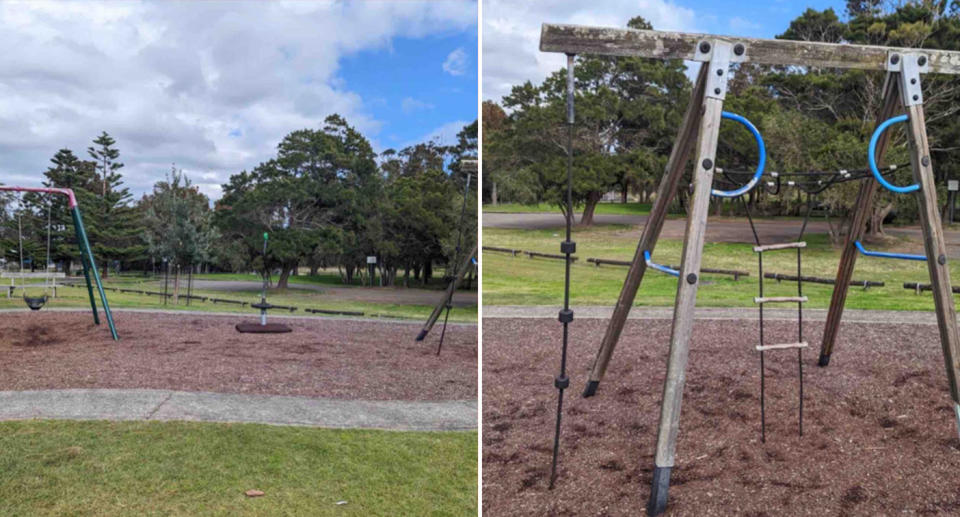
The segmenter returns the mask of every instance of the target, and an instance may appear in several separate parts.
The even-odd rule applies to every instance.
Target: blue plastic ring
[[[759,161],[754,175],[749,182],[736,190],[726,191],[715,189],[711,191],[712,195],[722,197],[738,197],[750,191],[759,183],[765,167],[765,161],[766,155],[764,142],[757,128],[747,119],[739,115],[723,111],[722,118],[729,119],[741,123],[753,134],[758,146]]]
[[[873,175],[878,182],[890,191],[897,193],[907,193],[916,191],[920,189],[920,184],[914,184],[902,187],[891,184],[881,175],[876,164],[875,158],[877,141],[884,131],[892,125],[896,123],[906,122],[908,119],[908,115],[901,115],[889,119],[880,124],[874,132],[870,140],[868,150],[868,162]]]

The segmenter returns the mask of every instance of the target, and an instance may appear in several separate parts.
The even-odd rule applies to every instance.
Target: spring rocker
[[[583,397],[595,395],[614,351],[663,226],[667,208],[676,193],[686,165],[696,145],[692,196],[690,200],[673,318],[667,369],[661,406],[652,483],[646,510],[651,517],[666,511],[671,470],[675,467],[675,450],[710,197],[716,195],[740,196],[755,185],[759,175],[738,190],[716,192],[713,187],[718,136],[731,64],[748,62],[765,65],[858,69],[887,72],[883,98],[868,156],[874,174],[862,181],[839,267],[820,351],[819,366],[829,363],[854,265],[877,183],[899,193],[911,193],[916,197],[920,210],[921,226],[950,391],[960,426],[960,341],[925,126],[921,82],[925,73],[960,74],[960,52],[934,50],[731,37],[673,32],[543,24],[539,50],[567,54],[567,111],[568,137],[572,143],[573,111],[573,67],[576,54],[587,54],[687,60],[701,63],[695,86],[628,273],[591,370]],[[898,188],[884,181],[875,164],[883,158],[889,144],[888,126],[900,122],[907,123],[914,185]],[[568,231],[560,250],[568,255],[564,307],[559,316],[564,329],[560,373],[554,383],[559,392],[551,488],[555,477],[563,392],[569,385],[566,370],[567,327],[574,320],[569,305],[569,255],[575,248]],[[568,182],[570,177],[572,146],[568,145]],[[568,209],[572,197],[568,186]]]
[[[89,298],[95,324],[100,325],[100,320],[92,286],[96,286],[113,340],[119,341],[119,337],[113,320],[111,311],[87,236],[82,217],[74,192],[70,189],[62,188],[47,188],[8,186],[0,186],[0,192],[13,192],[17,193],[30,192],[61,195],[68,197],[68,208],[70,209],[81,254],[81,260]],[[47,301],[46,293],[41,297],[29,297],[24,290],[24,301],[31,310],[39,310]],[[49,262],[49,223],[48,225],[48,264]]]
[[[268,286],[266,260],[267,255],[268,233],[263,233],[263,252],[264,266],[263,281],[260,302],[251,304],[250,307],[260,310],[260,321],[255,323],[246,322],[240,323],[235,326],[236,330],[241,333],[271,334],[276,333],[288,333],[293,331],[289,326],[277,323],[268,323],[267,318],[267,312],[271,309],[280,308],[267,302],[266,294]]]

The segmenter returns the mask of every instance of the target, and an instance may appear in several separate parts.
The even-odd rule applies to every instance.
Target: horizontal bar
[[[17,192],[26,192],[43,193],[60,194],[68,197],[68,208],[72,209],[76,207],[77,203],[75,195],[71,189],[65,188],[51,188],[31,187],[9,186],[0,186],[0,191]]]
[[[808,298],[805,296],[799,296],[795,297],[755,297],[753,301],[757,304],[774,303],[787,303],[791,302],[798,303],[804,303],[808,301]]]
[[[931,291],[932,289],[931,284],[923,284],[915,282],[904,282],[902,286],[906,289],[916,290],[923,291]],[[960,294],[960,286],[952,286],[952,292],[956,294]]]
[[[926,256],[922,255],[872,251],[866,250],[863,246],[860,241],[855,241],[856,248],[865,256],[884,258],[908,260],[926,261]]]
[[[654,269],[673,276],[679,277],[679,271],[674,269],[669,268],[669,267],[652,262],[650,252],[644,249],[644,257],[646,265]]]
[[[929,71],[933,73],[960,74],[960,52],[929,49],[913,49],[892,47],[736,37],[703,34],[555,24],[542,24],[540,50],[546,52],[642,57],[664,59],[709,60],[709,54],[696,52],[700,42],[718,40],[745,45],[745,53],[736,60],[769,65],[797,65],[801,66],[886,71],[888,56],[892,53],[920,52],[928,57]]]
[[[759,253],[767,251],[772,251],[777,250],[799,248],[806,248],[806,241],[800,241],[798,242],[794,242],[755,246],[753,249],[754,251]]]
[[[715,268],[701,267],[700,272],[703,273],[708,273],[733,276],[737,278],[741,276],[750,276],[749,271],[719,269]],[[598,266],[602,265],[629,266],[633,263],[629,261],[597,258],[586,258],[587,262],[596,264]],[[667,267],[678,270],[680,266],[668,265]]]
[[[563,255],[545,253],[530,251],[523,251],[524,254],[528,255],[529,258],[533,258],[536,257],[554,259],[562,260],[566,260],[567,256]],[[577,261],[579,258],[571,255],[569,258],[573,262]]]
[[[18,278],[24,279],[25,278],[49,278],[53,279],[60,278],[66,278],[66,273],[25,273],[5,272],[0,274],[0,278],[9,278],[13,279]]]
[[[784,349],[800,349],[809,347],[807,342],[800,342],[798,343],[776,344],[772,345],[756,346],[757,351],[775,350]]]
[[[763,274],[764,278],[774,279],[778,281],[798,281],[798,276],[767,272]],[[832,278],[827,278],[807,276],[801,276],[800,278],[803,282],[834,285],[836,280]],[[849,282],[849,286],[880,287],[884,287],[885,283],[881,281],[858,280],[854,279]]]

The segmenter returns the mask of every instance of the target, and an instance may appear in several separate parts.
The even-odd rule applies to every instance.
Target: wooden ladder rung
[[[801,241],[799,242],[794,242],[775,244],[756,246],[753,248],[755,252],[761,253],[767,251],[796,248],[806,248],[806,241]]]
[[[754,300],[756,304],[774,303],[787,303],[791,302],[800,303],[804,303],[808,301],[808,298],[805,296],[796,296],[792,297],[755,297]]]
[[[799,342],[797,343],[775,344],[772,345],[756,346],[756,350],[759,351],[775,350],[784,349],[800,349],[809,347],[807,342]]]

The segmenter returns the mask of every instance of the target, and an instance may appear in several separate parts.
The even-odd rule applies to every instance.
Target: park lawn
[[[268,300],[271,304],[299,307],[298,311],[292,313],[280,310],[272,313],[289,315],[312,316],[303,310],[307,308],[363,312],[365,317],[375,317],[425,320],[434,309],[434,305],[422,305],[383,303],[338,299],[336,295],[292,288],[282,292],[273,290],[268,293]],[[183,310],[207,312],[231,312],[255,315],[256,310],[238,305],[191,300],[189,307],[182,298],[178,305],[173,305],[172,300],[164,306],[163,297],[118,292],[109,290],[105,293],[112,308],[128,308],[170,310]],[[48,300],[47,307],[54,308],[90,307],[85,285],[81,281],[77,287],[58,287],[58,298]],[[127,276],[113,276],[104,281],[104,286],[163,292],[163,283],[139,277]],[[234,291],[194,290],[193,295],[251,302],[259,301],[260,291]],[[450,320],[460,322],[477,322],[477,306],[467,307],[455,307],[450,313]],[[11,300],[0,294],[0,309],[24,308],[24,304],[18,293]],[[44,292],[42,283],[34,283],[36,287],[27,291],[30,296],[39,296]],[[437,303],[442,296],[442,292],[437,290]],[[186,285],[181,287],[181,294],[186,294]],[[99,306],[99,296],[94,293]]]
[[[0,498],[3,515],[46,516],[108,516],[309,515],[316,516],[477,515],[478,432],[404,432],[325,429],[263,425],[173,422],[37,421],[0,422]],[[248,498],[243,493],[250,488],[266,492],[262,497]]]
[[[552,212],[560,213],[559,207],[555,205],[543,203],[531,205],[526,205],[515,203],[502,203],[497,205],[483,204],[483,212],[490,213],[529,213]],[[595,213],[600,214],[625,215],[645,215],[649,214],[651,207],[651,203],[642,203],[636,202],[622,203],[616,202],[614,203],[599,203],[596,208]],[[577,213],[578,220],[580,212]]]
[[[585,261],[590,257],[632,261],[640,233],[636,227],[606,225],[590,228],[574,228],[578,260],[573,266],[571,284],[571,304],[614,306],[628,268],[617,266],[596,266]],[[564,265],[563,260],[533,259],[496,252],[483,251],[483,304],[488,305],[562,305]],[[933,310],[933,301],[929,292],[918,295],[902,287],[903,282],[930,283],[924,262],[858,257],[854,280],[884,281],[886,286],[867,289],[850,286],[846,308],[897,310]],[[704,273],[697,305],[720,307],[755,307],[752,298],[758,294],[757,257],[749,244],[723,243],[705,243],[703,267],[748,271],[751,276],[734,281],[732,277]],[[484,228],[484,245],[558,254],[563,230],[523,230]],[[804,237],[809,246],[803,252],[803,275],[834,278],[841,251],[832,247],[826,234],[809,234]],[[676,278],[648,269],[635,301],[636,306],[673,306],[676,292]],[[764,271],[769,273],[796,274],[796,251],[765,253]],[[652,259],[659,264],[680,264],[682,241],[660,239]],[[803,294],[809,297],[808,308],[828,308],[833,285],[803,283]],[[787,296],[796,294],[796,283],[765,279],[766,296]],[[867,246],[879,250],[923,253],[919,242],[897,241],[888,246]],[[952,278],[960,278],[960,264],[951,261]]]

